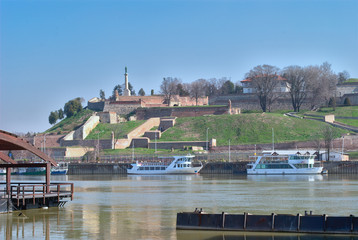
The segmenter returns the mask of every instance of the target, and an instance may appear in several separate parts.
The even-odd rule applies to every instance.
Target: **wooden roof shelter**
[[[0,168],[6,168],[6,188],[8,192],[10,191],[11,181],[11,168],[28,167],[46,167],[46,185],[50,185],[51,166],[57,166],[56,161],[38,149],[28,142],[17,136],[6,131],[0,130],[0,151],[19,150],[26,150],[34,154],[40,158],[45,162],[43,163],[18,163],[2,152],[0,152],[0,159],[6,163],[4,164],[0,164]]]

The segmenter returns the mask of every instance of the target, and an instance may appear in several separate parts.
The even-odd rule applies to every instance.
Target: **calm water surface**
[[[175,229],[176,219],[176,213],[183,211],[192,211],[196,208],[200,208],[210,213],[238,213],[249,212],[255,214],[287,213],[302,214],[307,210],[317,214],[342,215],[358,214],[358,176],[329,175],[323,176],[226,176],[188,175],[158,176],[92,176],[53,176],[51,181],[69,181],[75,183],[75,196],[73,201],[66,204],[64,208],[55,208],[30,210],[5,214],[0,214],[0,239],[354,239],[350,237],[341,237],[271,234],[261,235],[245,233],[231,233],[200,231],[180,231]],[[12,181],[44,181],[44,177],[36,176],[13,176]],[[5,179],[0,177],[1,182]]]

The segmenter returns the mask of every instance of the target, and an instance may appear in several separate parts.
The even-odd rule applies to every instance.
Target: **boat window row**
[[[313,168],[313,164],[295,164],[293,165],[297,168]]]
[[[192,166],[189,164],[176,164],[175,163],[174,168],[184,168],[188,167],[188,168]]]
[[[190,162],[192,160],[189,158],[180,158],[176,161],[186,162]]]
[[[256,169],[292,169],[292,166],[288,164],[258,164],[256,167]]]
[[[163,167],[139,167],[138,170],[164,170],[167,168]]]

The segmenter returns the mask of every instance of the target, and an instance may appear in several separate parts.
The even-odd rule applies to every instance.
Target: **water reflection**
[[[247,175],[247,180],[251,181],[264,182],[274,182],[278,181],[297,182],[306,182],[321,181],[325,178],[324,177],[328,178],[327,177],[320,174],[316,174],[318,175]]]
[[[2,239],[7,239],[5,240],[16,238],[33,239],[37,239],[41,238],[46,239],[50,239],[51,233],[56,232],[66,238],[69,232],[66,231],[66,229],[61,229],[61,222],[66,221],[69,226],[73,226],[74,220],[73,215],[70,214],[72,213],[61,208],[50,208],[48,209],[42,209],[19,211],[15,211],[11,213],[6,214],[2,214],[0,220],[0,232],[4,233]]]
[[[158,239],[307,239],[313,235],[276,235],[269,234],[255,235],[251,233],[198,231],[176,231],[176,213],[184,211],[192,211],[196,208],[201,208],[208,213],[238,213],[249,212],[255,214],[286,213],[303,214],[305,210],[311,210],[316,214],[323,214],[348,216],[353,213],[357,206],[356,199],[358,195],[358,181],[354,176],[337,178],[330,176],[313,177],[314,181],[310,181],[310,176],[257,176],[235,175],[158,175],[154,176],[100,175],[75,175],[51,177],[52,181],[67,181],[74,182],[75,188],[74,201],[66,204],[64,208],[55,208],[30,210],[8,214],[0,214],[0,239],[22,238],[27,239]],[[13,181],[44,181],[44,176],[13,176]],[[356,239],[346,236],[335,238],[331,236],[315,235],[313,239]]]

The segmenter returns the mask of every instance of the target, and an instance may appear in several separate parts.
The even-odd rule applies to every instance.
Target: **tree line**
[[[293,65],[280,69],[276,66],[264,64],[256,66],[245,74],[245,79],[249,81],[259,101],[260,106],[263,112],[270,111],[274,102],[278,101],[283,96],[283,92],[279,88],[286,88],[290,97],[293,111],[299,112],[303,103],[308,99],[310,100],[310,108],[313,109],[317,108],[323,104],[329,103],[331,106],[335,106],[335,101],[336,85],[344,82],[350,77],[348,71],[339,72],[338,74],[334,73],[329,63],[325,62],[320,65],[310,65],[304,67]],[[183,83],[180,78],[174,77],[164,77],[160,86],[160,94],[164,96],[164,100],[169,106],[172,100],[175,95],[190,97],[195,100],[197,105],[200,98],[207,96],[209,97],[222,95],[239,94],[243,94],[243,88],[240,82],[234,83],[228,77],[206,79],[202,78],[190,83]],[[82,109],[83,98],[77,98],[67,102],[64,107],[64,110],[60,109],[50,113],[49,120],[50,124],[55,124],[57,120],[72,116]],[[122,95],[123,91],[123,85],[116,85],[113,89],[112,94],[108,99],[114,101],[116,98],[116,94]],[[132,96],[137,95],[131,83],[127,83]],[[106,100],[105,92],[101,88],[99,95],[101,100]],[[143,96],[147,95],[142,87],[138,92],[138,95]],[[154,96],[154,91],[152,88],[150,95]],[[349,99],[344,102],[350,105]]]

